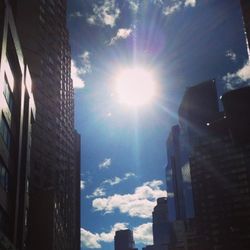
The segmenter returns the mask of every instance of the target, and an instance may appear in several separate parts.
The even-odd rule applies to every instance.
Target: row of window
[[[10,129],[5,117],[2,112],[2,118],[0,122],[0,133],[4,142],[8,149],[10,148],[11,134]]]
[[[9,175],[7,170],[5,166],[1,160],[0,163],[0,184],[5,191],[8,192],[9,182]]]
[[[0,122],[0,133],[4,142],[6,145],[9,150],[11,138],[11,133],[10,128],[6,119],[3,113],[2,114],[2,118]],[[13,108],[13,97],[9,84],[8,80],[6,75],[5,74],[4,79],[3,94],[5,98],[9,108],[10,112],[12,112]]]

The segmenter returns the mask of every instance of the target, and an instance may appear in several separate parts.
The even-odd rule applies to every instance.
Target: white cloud
[[[73,87],[76,88],[82,88],[86,85],[85,84],[84,80],[82,80],[81,75],[81,68],[77,67],[75,61],[73,60],[71,60],[71,76],[73,83]]]
[[[139,1],[137,0],[128,0],[129,5],[130,9],[131,9],[135,12],[137,12],[139,8]]]
[[[94,14],[88,17],[87,21],[91,24],[94,25],[104,25],[112,27],[115,26],[116,21],[120,14],[120,9],[116,6],[115,1],[116,0],[104,0],[103,4],[101,5],[94,4],[93,7],[93,12]]]
[[[145,245],[149,245],[153,244],[153,236],[152,227],[152,223],[146,223],[134,228],[133,229],[133,233],[134,239],[136,243],[141,243]]]
[[[123,230],[128,228],[128,223],[117,223],[113,226],[112,226],[110,231],[108,232],[103,232],[99,234],[100,240],[100,241],[107,242],[112,242],[114,240],[115,232],[119,230]]]
[[[126,173],[125,174],[124,180],[126,180],[130,178],[131,177],[136,177],[136,175],[134,173],[130,172]]]
[[[231,50],[227,50],[226,53],[226,58],[227,56],[230,60],[235,61],[236,61],[237,58],[236,53]]]
[[[184,5],[187,6],[195,7],[196,3],[196,0],[186,0]]]
[[[80,55],[80,57],[82,60],[83,67],[81,69],[81,74],[85,75],[86,74],[91,73],[92,69],[90,59],[90,52],[88,51],[84,51],[82,55]]]
[[[79,11],[74,11],[76,12],[72,12],[70,15],[70,17],[76,17],[74,18],[81,17],[83,16],[81,12]]]
[[[234,89],[240,86],[247,85],[249,86],[250,84],[250,61],[248,61],[244,66],[235,73],[229,73],[225,76],[223,78],[224,81],[226,81],[226,88],[230,90],[230,89]]]
[[[97,188],[96,188],[94,192],[93,191],[92,195],[88,195],[85,197],[89,199],[90,198],[101,197],[106,195],[105,189],[100,187],[99,187]]]
[[[172,14],[177,11],[180,10],[181,6],[182,6],[182,2],[180,1],[176,1],[178,2],[174,2],[171,6],[166,6],[163,10],[163,14],[167,16]]]
[[[160,187],[163,183],[162,181],[158,180],[154,180],[150,182],[146,182],[141,186],[137,187],[132,194],[125,194],[123,195],[119,194],[115,194],[111,196],[104,198],[97,198],[92,201],[92,205],[96,211],[102,211],[106,213],[113,213],[117,208],[121,213],[125,213],[132,217],[151,218],[153,209],[156,204],[157,198],[167,196],[166,190],[161,190]]]
[[[86,74],[91,73],[91,71],[90,54],[88,51],[84,51],[82,55],[80,55],[80,57],[82,60],[80,63],[81,66],[77,66],[75,61],[72,58],[71,63],[71,77],[73,81],[73,84],[74,88],[83,88],[85,85],[83,78]]]
[[[101,185],[103,185],[107,184],[111,186],[116,185],[122,182],[127,180],[132,177],[135,177],[136,175],[134,173],[130,172],[126,173],[125,173],[124,177],[120,178],[121,177],[115,177],[111,179],[104,180]]]
[[[172,14],[182,9],[182,8],[189,7],[195,7],[196,5],[196,0],[172,0],[171,4],[168,5],[163,8],[163,14],[167,16]],[[162,1],[159,2],[163,3]]]
[[[111,159],[112,158],[105,158],[99,165],[99,169],[109,168],[110,167],[112,162]]]
[[[104,196],[106,195],[106,191],[104,187],[108,185],[113,186],[118,184],[124,181],[128,180],[128,179],[137,176],[134,173],[130,172],[127,173],[123,176],[125,177],[119,178],[121,177],[116,177],[109,179],[104,180],[101,184],[100,187],[97,187],[94,192],[90,195],[87,195],[86,198],[94,198]]]
[[[128,38],[131,34],[132,33],[132,29],[129,29],[122,28],[118,29],[117,33],[111,40],[109,44],[109,45],[113,45],[117,40],[124,39]]]
[[[82,180],[80,180],[80,189],[83,190],[84,190],[85,186],[85,182]]]
[[[89,231],[88,231],[83,228],[81,228],[81,247],[83,248],[87,247],[86,248],[96,249],[97,248],[101,248],[101,246],[99,242],[98,243],[99,239],[99,235],[98,234],[94,234]]]
[[[81,228],[81,247],[91,248],[92,249],[96,249],[101,248],[101,244],[102,242],[109,243],[113,242],[115,234],[115,231],[128,229],[128,223],[120,222],[118,222],[112,226],[108,232],[94,233],[88,231],[83,228]],[[134,239],[137,243],[141,243],[145,245],[148,245],[153,243],[152,232],[152,223],[145,223],[133,228]]]
[[[120,177],[115,177],[111,179],[108,179],[102,182],[102,184],[108,184],[112,186],[115,185],[119,184],[122,180]]]

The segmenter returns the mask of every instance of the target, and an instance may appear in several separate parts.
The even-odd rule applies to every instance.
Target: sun
[[[118,97],[119,102],[131,107],[140,107],[150,103],[153,99],[156,93],[156,81],[153,72],[145,68],[141,67],[132,67],[130,68],[124,68],[117,73],[114,80],[115,82],[115,91]]]

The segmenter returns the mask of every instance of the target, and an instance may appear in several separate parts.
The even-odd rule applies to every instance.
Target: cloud
[[[182,9],[182,8],[189,7],[195,7],[196,5],[196,0],[172,0],[171,4],[168,5],[163,8],[163,14],[167,16],[172,14]],[[162,3],[164,2],[162,1],[157,1]]]
[[[103,232],[99,234],[99,240],[105,242],[112,242],[114,240],[115,232],[119,230],[129,229],[128,228],[128,223],[118,223],[114,224],[114,226],[112,226],[110,231],[106,233],[107,232]]]
[[[80,189],[83,190],[84,190],[85,186],[85,182],[82,180],[80,180]]]
[[[153,238],[152,227],[152,223],[146,223],[134,228],[133,229],[133,233],[134,239],[136,243],[141,243],[145,245],[149,245],[153,244]]]
[[[100,187],[99,187],[97,188],[96,188],[94,192],[93,191],[92,195],[87,195],[86,197],[87,199],[92,198],[105,196],[106,194],[105,189]]]
[[[138,11],[139,7],[139,1],[137,0],[128,0],[129,5],[130,9],[136,13]]]
[[[131,172],[129,172],[125,174],[124,177],[120,178],[121,177],[116,177],[109,179],[105,180],[101,183],[100,187],[97,187],[94,192],[90,195],[88,195],[85,197],[89,199],[92,198],[101,197],[106,195],[106,193],[105,186],[109,185],[112,186],[116,185],[122,182],[127,180],[132,177],[133,177],[137,176],[133,173]]]
[[[119,178],[121,177],[115,177],[111,179],[106,179],[108,180],[103,181],[101,185],[109,184],[111,186],[116,185],[124,181],[129,179],[129,178],[137,176],[134,173],[130,172],[128,173],[127,173],[123,176],[125,177]]]
[[[79,11],[74,11],[76,12],[73,12],[69,15],[71,16],[69,17],[78,18],[83,16],[81,12]]]
[[[101,5],[94,4],[93,7],[93,12],[94,14],[88,17],[87,20],[89,24],[96,25],[104,25],[112,27],[115,26],[117,18],[118,18],[120,14],[120,10],[117,6],[116,8],[115,0],[104,0],[103,4]]]
[[[250,61],[248,61],[244,66],[235,73],[228,73],[225,77],[224,75],[223,79],[226,83],[226,88],[229,90],[231,90],[239,87],[248,86],[250,85]]]
[[[125,39],[129,37],[131,35],[132,31],[132,29],[129,29],[122,28],[118,29],[117,33],[111,40],[109,44],[110,45],[116,44],[115,43],[116,41],[121,39]]]
[[[226,53],[226,58],[227,56],[230,60],[235,61],[236,61],[237,58],[236,53],[235,53],[231,50],[227,50]]]
[[[167,16],[172,14],[177,11],[180,10],[181,6],[182,6],[182,2],[180,1],[176,1],[178,2],[174,2],[171,6],[166,6],[163,10],[163,14]]]
[[[101,246],[99,242],[98,243],[99,239],[99,235],[98,234],[94,234],[89,231],[88,231],[83,228],[81,228],[81,247],[83,248],[87,247],[86,248],[96,249],[97,248],[101,248]]]
[[[108,168],[110,167],[112,162],[111,159],[112,158],[105,158],[99,165],[99,169],[103,169]]]
[[[196,3],[196,0],[186,0],[184,4],[186,6],[188,6],[195,7]]]
[[[108,184],[112,186],[115,185],[119,184],[122,180],[122,179],[118,177],[115,177],[111,179],[108,179],[102,182],[102,184]]]
[[[82,60],[83,67],[80,69],[80,73],[83,75],[85,75],[92,72],[92,68],[90,60],[90,52],[88,51],[84,51],[82,55],[79,56]]]
[[[88,51],[84,51],[82,55],[78,56],[80,57],[81,61],[78,65],[82,65],[81,66],[77,66],[76,62],[72,59],[71,62],[71,77],[73,81],[73,84],[74,88],[83,88],[85,85],[85,83],[83,79],[84,76],[92,71],[90,59],[90,52]]]
[[[94,233],[90,232],[83,228],[81,228],[81,247],[86,248],[97,249],[102,247],[100,243],[109,243],[113,242],[115,234],[116,231],[121,230],[128,229],[129,223],[119,222],[112,226],[108,232]],[[141,243],[145,245],[151,244],[153,243],[152,232],[152,223],[145,223],[133,228],[134,239],[137,243]]]
[[[71,60],[71,76],[73,83],[73,87],[76,88],[82,88],[86,85],[85,84],[84,80],[82,80],[81,75],[81,68],[77,67],[75,61],[73,60]]]
[[[112,213],[116,210],[118,210],[122,213],[127,214],[132,217],[151,218],[153,209],[156,204],[157,198],[167,196],[166,190],[161,190],[160,188],[163,184],[163,182],[159,180],[154,180],[150,182],[146,182],[141,186],[137,187],[132,194],[125,194],[123,195],[119,194],[115,194],[111,196],[104,198],[98,198],[93,200],[92,203],[93,208],[97,211],[102,211],[105,213]]]

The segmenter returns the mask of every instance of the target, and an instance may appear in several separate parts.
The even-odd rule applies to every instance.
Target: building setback
[[[27,249],[32,250],[64,250],[79,249],[79,244],[74,243],[80,241],[79,234],[79,211],[79,191],[76,187],[79,183],[79,159],[76,159],[76,139],[79,147],[79,137],[75,137],[74,122],[74,93],[71,75],[71,59],[68,32],[66,26],[66,0],[27,0],[25,1],[14,1],[16,22],[24,51],[24,58],[30,66],[31,75],[34,83],[33,91],[37,109],[37,119],[32,133],[33,145],[31,150],[30,189],[30,208],[28,220],[28,229]]]
[[[24,62],[23,54],[15,24],[12,11],[11,6],[8,0],[0,0],[0,104],[0,198],[0,249],[21,249],[25,249],[27,232],[27,219],[29,208],[29,193],[30,171],[30,153],[32,125],[35,119],[35,107],[32,90],[32,83],[28,67]]]

